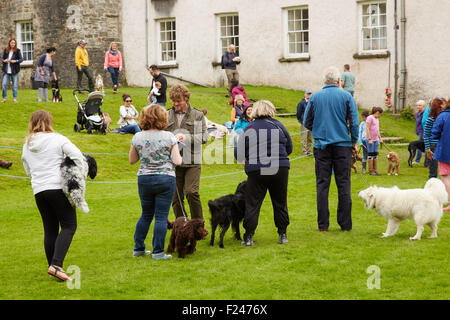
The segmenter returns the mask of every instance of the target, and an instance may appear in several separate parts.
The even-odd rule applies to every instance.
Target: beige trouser
[[[239,74],[236,68],[236,70],[229,69],[225,69],[226,74],[228,81],[228,91],[232,91],[230,90],[231,86],[231,81],[234,80],[232,79],[239,80]]]
[[[312,141],[312,131],[302,132],[307,130],[304,126],[304,125],[301,124],[301,131],[302,131],[301,135],[302,147],[302,151],[303,155],[305,155],[311,153]]]

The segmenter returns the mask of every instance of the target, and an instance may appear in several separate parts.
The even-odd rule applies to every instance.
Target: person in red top
[[[244,106],[246,107],[250,106],[250,104],[247,98],[245,90],[242,86],[239,86],[239,80],[237,80],[233,79],[231,82],[231,95],[232,97],[231,102],[230,100],[228,104],[230,105],[234,105],[236,95],[242,95],[244,99]]]
[[[106,53],[105,55],[104,70],[110,72],[112,81],[114,86],[114,94],[116,94],[117,93],[119,73],[122,71],[122,57],[121,53],[118,49],[118,47],[117,43],[113,42],[112,42],[109,49]]]

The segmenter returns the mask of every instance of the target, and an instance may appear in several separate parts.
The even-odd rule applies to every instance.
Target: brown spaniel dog
[[[387,156],[388,162],[388,166],[387,175],[395,174],[397,176],[399,174],[399,170],[400,162],[399,158],[396,152],[389,152],[389,154]]]
[[[358,154],[358,151],[354,148],[352,148],[352,152],[351,167],[354,171],[356,173],[357,173],[357,169],[356,165],[355,165],[357,161],[358,161],[362,162],[363,158],[362,156]]]
[[[183,217],[179,217],[173,222],[168,221],[168,229],[172,229],[172,232],[167,250],[168,253],[173,253],[176,249],[179,258],[184,258],[186,254],[191,254],[195,252],[196,248],[197,241],[204,239],[208,235],[208,231],[204,227],[204,220],[200,219],[196,219],[188,220]]]

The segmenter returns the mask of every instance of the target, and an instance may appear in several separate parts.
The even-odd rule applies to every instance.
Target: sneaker
[[[320,227],[318,230],[320,232],[328,232],[328,229],[324,228],[321,229]]]
[[[244,240],[241,244],[244,246],[253,246],[254,242],[253,240],[253,236],[251,235],[247,235],[249,236],[244,235]]]
[[[121,131],[118,129],[114,129],[109,131],[111,132],[109,133],[118,133]]]
[[[448,207],[443,208],[443,211],[450,211],[450,205],[446,206]]]
[[[288,243],[288,241],[286,233],[283,233],[279,235],[279,244],[284,244]]]
[[[118,132],[123,135],[127,134],[127,132],[123,131]]]
[[[152,252],[148,251],[133,251],[133,257],[143,256],[148,255]]]
[[[370,174],[370,175],[375,176],[381,176],[381,174],[377,172],[373,172],[371,173]]]
[[[172,257],[172,255],[168,255],[163,252],[155,254],[152,254],[152,259],[159,260],[171,259]]]
[[[420,165],[420,162],[415,161],[411,164],[416,165]]]
[[[362,168],[362,174],[366,174],[366,168]]]

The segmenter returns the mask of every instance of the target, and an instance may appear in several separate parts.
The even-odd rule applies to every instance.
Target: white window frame
[[[164,65],[169,65],[176,64],[177,60],[176,55],[177,57],[176,40],[176,19],[174,18],[163,18],[165,19],[160,19],[156,20],[157,28],[156,27],[157,33],[157,44],[158,48],[157,52],[158,56],[158,60],[159,64]],[[161,36],[161,23],[165,23],[169,22],[175,22],[175,29],[170,31],[175,31],[175,39],[173,39],[169,41],[166,39],[163,40]],[[175,45],[175,49],[171,50],[167,50],[167,52],[171,51],[174,52],[175,57],[171,60],[163,60],[163,48],[162,44],[164,43],[168,43],[172,41]]]
[[[387,38],[388,34],[387,21],[387,0],[377,0],[375,1],[371,1],[363,2],[359,3],[359,52],[364,54],[365,53],[383,53],[387,52]],[[370,40],[372,41],[375,39],[384,40],[386,44],[386,48],[372,49],[364,49],[364,43],[363,22],[364,16],[368,16],[363,12],[363,7],[367,5],[379,5],[384,4],[386,8],[386,13],[384,14],[385,18],[385,25],[381,25],[381,18],[382,14],[378,13],[378,25],[370,26],[371,29],[378,28],[380,29],[384,27],[386,33],[385,37],[381,37],[381,33],[377,39],[371,36]]]
[[[34,38],[33,21],[31,20],[25,20],[21,21],[16,21],[16,34],[17,46],[21,51],[24,60],[21,65],[23,66],[26,65],[33,65],[34,61],[33,62],[34,56]],[[26,42],[22,37],[22,24],[27,24],[30,23],[31,25],[31,29],[30,31],[31,35],[31,39],[27,39]],[[31,59],[26,59],[25,54],[23,47],[24,44],[31,44],[32,48],[31,55]]]
[[[218,61],[220,61],[222,56],[224,53],[224,48],[222,45],[222,39],[226,38],[230,39],[231,38],[237,38],[238,40],[238,44],[236,44],[236,41],[231,41],[230,44],[234,44],[235,46],[235,52],[239,55],[239,23],[239,15],[236,11],[232,13],[226,13],[216,14],[217,22],[217,45],[218,51],[217,49],[218,54],[217,55]],[[238,34],[236,35],[233,27],[232,31],[233,29],[233,35],[229,36],[228,35],[222,36],[221,27],[222,27],[221,22],[221,18],[226,17],[224,18],[230,17],[235,17],[237,16],[238,17],[238,21],[237,25],[238,29]],[[236,26],[236,24],[233,24],[233,26]],[[233,19],[233,23],[234,23],[234,18]],[[228,45],[226,49],[228,49]]]
[[[310,15],[309,8],[306,4],[301,6],[282,8],[283,12],[283,44],[284,50],[283,54],[285,58],[310,58],[310,42],[311,44],[310,35]],[[303,23],[301,23],[301,29],[295,32],[305,32],[308,34],[307,47],[307,51],[299,53],[290,53],[289,30],[289,11],[294,10],[308,10],[308,19],[303,19],[302,15],[300,22],[304,20],[308,21],[308,30],[303,29]],[[299,43],[304,43],[307,41],[301,41],[300,39]],[[301,48],[304,50],[304,47]]]

